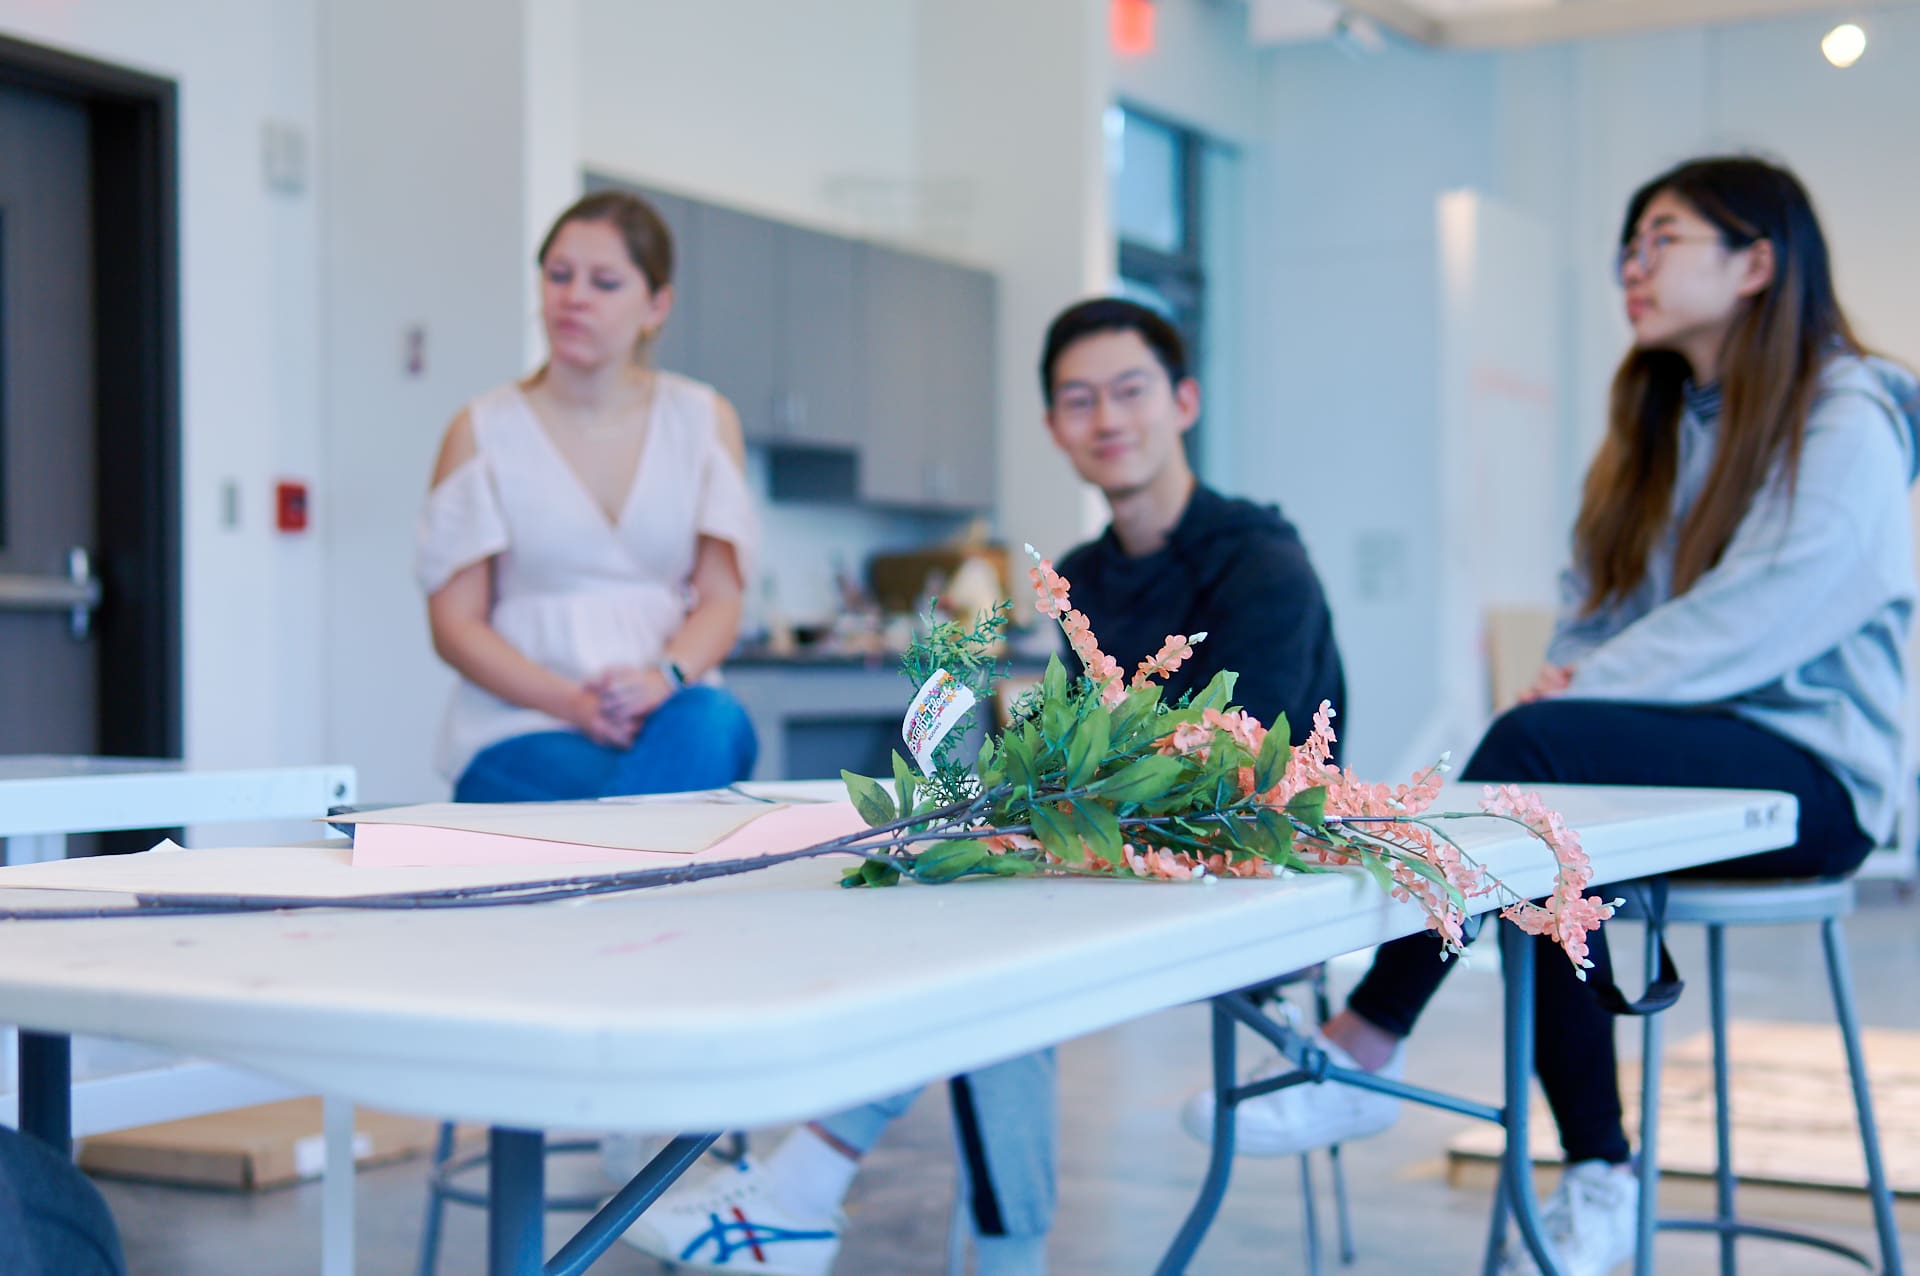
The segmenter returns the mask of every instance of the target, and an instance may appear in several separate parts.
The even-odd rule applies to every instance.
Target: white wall
[[[1386,778],[1400,764],[1402,745],[1432,714],[1441,673],[1425,635],[1437,608],[1435,438],[1439,428],[1435,200],[1442,190],[1488,186],[1495,168],[1492,130],[1496,100],[1485,59],[1475,55],[1434,55],[1396,47],[1363,66],[1324,46],[1274,54],[1265,98],[1272,138],[1254,190],[1255,248],[1248,264],[1258,356],[1249,396],[1259,409],[1237,439],[1245,494],[1278,502],[1300,527],[1327,590],[1347,673],[1350,707],[1340,727],[1348,762],[1364,774]]]
[[[1213,0],[1159,0],[1155,5],[1155,38],[1148,54],[1110,54],[1113,97],[1167,115],[1220,141],[1234,143],[1256,140],[1266,132],[1262,95],[1267,57],[1246,40],[1246,8]]]
[[[1083,538],[1099,519],[1081,484],[1045,434],[1037,363],[1047,325],[1064,306],[1108,286],[1113,274],[1113,243],[1107,223],[1102,115],[1111,98],[1104,0],[1054,0],[1042,6],[1019,0],[925,0],[921,14],[919,67],[919,150],[928,173],[965,184],[974,194],[976,254],[1000,276],[999,529],[1009,544],[1028,542],[1055,557]]]
[[[1264,94],[1273,159],[1254,204],[1267,248],[1252,264],[1265,310],[1253,321],[1272,358],[1255,393],[1271,410],[1275,433],[1242,438],[1241,468],[1301,522],[1328,587],[1352,685],[1352,760],[1366,772],[1400,767],[1449,671],[1434,666],[1424,624],[1435,612],[1429,544],[1438,527],[1430,445],[1434,430],[1436,323],[1431,222],[1435,197],[1462,186],[1489,193],[1554,228],[1560,310],[1562,461],[1547,479],[1560,495],[1557,519],[1538,534],[1565,543],[1578,482],[1604,420],[1606,388],[1627,338],[1609,265],[1627,195],[1669,164],[1713,149],[1756,148],[1785,160],[1806,178],[1827,225],[1844,299],[1867,340],[1909,359],[1920,359],[1920,261],[1910,250],[1920,175],[1899,161],[1920,108],[1920,11],[1884,8],[1861,20],[1873,39],[1867,58],[1847,73],[1826,66],[1816,46],[1831,20],[1810,16],[1498,53],[1433,52],[1395,43],[1379,56],[1355,61],[1322,46],[1272,54]]]
[[[190,759],[213,764],[323,760],[324,728],[318,708],[323,660],[317,609],[323,582],[320,532],[282,539],[271,530],[271,483],[279,474],[312,479],[318,475],[316,214],[314,195],[269,192],[262,174],[261,129],[269,119],[290,124],[312,139],[316,123],[312,0],[270,0],[246,5],[200,0],[155,5],[142,0],[99,0],[79,5],[0,0],[0,32],[172,79],[178,84],[182,353],[185,749]],[[231,482],[241,497],[238,526],[222,525],[222,487]]]
[[[732,0],[716,3],[679,0],[579,0],[579,98],[581,150],[590,166],[721,202],[832,229],[857,231],[867,224],[864,212],[881,187],[899,193],[916,177],[914,59],[918,5],[907,0]]]
[[[439,714],[451,676],[432,655],[420,593],[411,578],[412,532],[443,427],[466,400],[526,370],[526,338],[533,307],[529,190],[547,174],[578,172],[569,129],[532,110],[528,85],[564,77],[564,51],[528,37],[528,14],[545,11],[555,0],[326,0],[319,40],[323,133],[326,470],[321,508],[328,534],[327,709],[329,750],[360,767],[363,801],[425,799],[444,790],[429,766]],[[417,324],[426,331],[424,371],[412,376],[403,365],[404,333]]]

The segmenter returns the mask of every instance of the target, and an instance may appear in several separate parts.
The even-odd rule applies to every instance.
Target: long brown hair
[[[1767,239],[1773,248],[1773,278],[1761,292],[1744,302],[1729,331],[1720,366],[1722,401],[1714,458],[1705,486],[1679,529],[1673,576],[1673,593],[1682,593],[1718,562],[1757,495],[1782,466],[1789,494],[1796,479],[1807,422],[1824,364],[1835,354],[1861,351],[1835,294],[1827,245],[1806,190],[1786,168],[1748,157],[1715,157],[1688,162],[1648,182],[1631,199],[1620,236],[1623,249],[1631,243],[1647,204],[1662,191],[1673,195],[1717,228],[1726,247],[1737,250]],[[1649,554],[1668,523],[1678,463],[1678,426],[1690,365],[1674,351],[1636,348],[1627,354],[1613,379],[1607,433],[1587,475],[1574,535],[1574,553],[1588,577],[1587,613],[1630,594],[1644,579]]]

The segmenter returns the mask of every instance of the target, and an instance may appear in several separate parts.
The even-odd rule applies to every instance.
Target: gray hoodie
[[[1906,647],[1916,594],[1908,489],[1920,471],[1920,384],[1911,372],[1885,360],[1845,355],[1829,362],[1809,419],[1796,489],[1789,502],[1782,473],[1759,492],[1719,563],[1676,598],[1671,588],[1678,529],[1707,479],[1715,444],[1716,410],[1692,397],[1681,418],[1677,475],[1669,524],[1650,554],[1645,578],[1631,595],[1581,618],[1587,578],[1577,565],[1563,574],[1561,615],[1548,654],[1549,662],[1575,667],[1567,697],[1668,705],[1724,707],[1796,743],[1822,760],[1848,790],[1861,830],[1880,844],[1890,835],[1908,788]]]

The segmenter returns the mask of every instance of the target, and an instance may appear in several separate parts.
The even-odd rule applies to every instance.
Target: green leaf
[[[1269,729],[1255,762],[1255,793],[1267,793],[1283,778],[1291,757],[1287,720],[1283,712],[1275,726]]]
[[[1391,892],[1395,885],[1391,871],[1379,856],[1370,851],[1355,851],[1356,857],[1383,892]]]
[[[896,750],[891,755],[896,794],[899,810],[903,816],[911,815],[914,809],[916,791],[918,783],[910,764]]]
[[[1039,872],[1039,866],[1032,861],[1012,854],[1000,854],[992,856],[985,862],[984,867],[996,876],[1032,875]]]
[[[1324,828],[1325,817],[1326,791],[1323,786],[1316,786],[1297,793],[1286,805],[1286,810],[1289,815],[1312,828]]]
[[[916,855],[911,874],[918,880],[929,882],[951,881],[976,869],[990,856],[987,847],[979,841],[970,839],[936,843],[933,848]]]
[[[1112,864],[1121,864],[1124,839],[1116,813],[1104,803],[1082,799],[1073,801],[1071,805],[1076,830],[1095,854]]]
[[[1016,793],[1021,793],[1030,798],[1037,788],[1038,778],[1031,747],[1023,734],[1009,734],[1003,738],[1002,756],[1008,781],[1013,785]]]
[[[1045,849],[1066,862],[1079,863],[1084,861],[1084,852],[1081,841],[1068,820],[1053,807],[1043,804],[1035,804],[1030,810],[1030,822],[1037,837]]]
[[[1049,745],[1058,745],[1066,741],[1074,731],[1076,720],[1074,707],[1064,693],[1057,697],[1050,695],[1044,699],[1041,715],[1042,732]]]
[[[1091,781],[1106,758],[1110,741],[1110,719],[1105,712],[1094,712],[1079,721],[1069,743],[1065,782],[1067,788],[1078,788]]]
[[[898,881],[900,876],[898,868],[891,863],[877,860],[867,860],[861,865],[860,872],[861,880],[864,885],[872,887],[894,886]]]
[[[1263,807],[1258,810],[1255,820],[1267,837],[1268,844],[1263,850],[1264,857],[1273,862],[1292,859],[1291,849],[1295,834],[1295,828],[1291,821],[1272,809]]]
[[[1092,794],[1117,803],[1136,803],[1149,801],[1161,797],[1178,781],[1183,769],[1183,763],[1175,757],[1157,754],[1150,754],[1136,760],[1112,775],[1097,781],[1089,788]]]
[[[1108,711],[1110,726],[1110,747],[1128,748],[1142,727],[1152,725],[1161,702],[1162,688],[1159,683],[1149,683],[1144,686],[1130,690],[1122,700]]]
[[[1238,675],[1231,670],[1223,670],[1216,674],[1203,690],[1189,702],[1189,708],[1196,710],[1211,708],[1223,711],[1229,706]]]
[[[893,822],[900,814],[886,790],[878,781],[842,769],[841,773],[855,809],[870,827],[876,827]]]
[[[1041,685],[1044,702],[1050,705],[1056,703],[1065,704],[1068,697],[1070,683],[1066,670],[1057,653],[1050,654]]]

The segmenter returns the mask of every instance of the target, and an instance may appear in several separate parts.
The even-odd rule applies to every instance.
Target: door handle
[[[0,574],[0,611],[68,611],[70,632],[76,640],[84,640],[90,635],[92,614],[101,604],[102,586],[92,572],[90,554],[83,546],[68,550],[66,575]]]

